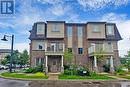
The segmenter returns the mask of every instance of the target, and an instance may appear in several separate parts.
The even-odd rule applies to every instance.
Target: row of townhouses
[[[64,61],[64,52],[68,50],[71,50],[73,54],[73,62],[74,64],[86,66],[91,70],[98,72],[102,72],[103,70],[103,65],[106,64],[110,64],[110,71],[113,72],[114,72],[114,67],[119,66],[120,62],[119,60],[118,47],[118,41],[122,39],[119,33],[115,23],[99,22],[76,23],[67,23],[64,21],[48,21],[46,22],[38,22],[33,24],[32,30],[30,30],[30,38],[29,36],[30,42],[30,62],[32,67],[34,67],[40,64],[44,65],[46,69],[46,72],[54,72],[52,73],[59,72],[63,72],[64,70],[64,64],[68,61]],[[104,58],[102,62],[99,62],[97,58],[101,56],[105,57]]]

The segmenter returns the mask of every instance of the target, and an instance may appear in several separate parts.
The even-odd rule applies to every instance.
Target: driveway
[[[28,86],[29,82],[30,81],[26,81],[14,80],[6,79],[0,78],[0,87],[30,87]]]

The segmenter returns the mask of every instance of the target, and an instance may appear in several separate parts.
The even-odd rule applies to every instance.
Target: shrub
[[[90,71],[87,69],[81,66],[71,65],[72,66],[68,65],[65,65],[64,75],[74,75],[85,76],[89,76],[90,75]]]
[[[90,71],[88,69],[82,68],[78,70],[77,73],[79,76],[90,76]]]
[[[103,64],[104,72],[109,72],[110,70],[110,65],[109,64],[105,64],[104,66]]]
[[[120,67],[116,67],[115,70],[116,75],[125,75],[125,72],[122,68],[122,66],[118,66]]]
[[[64,70],[66,70],[70,68],[70,65],[64,65]]]
[[[97,76],[96,72],[90,72],[90,76]]]
[[[25,73],[32,73],[34,69],[35,68],[28,68],[30,69],[25,69]]]
[[[43,72],[43,67],[41,66],[37,66],[39,67],[33,67],[35,68],[30,67],[30,68],[25,70],[25,73],[34,73],[39,72]]]
[[[72,73],[72,71],[70,70],[64,70],[64,74],[67,75],[71,75]]]

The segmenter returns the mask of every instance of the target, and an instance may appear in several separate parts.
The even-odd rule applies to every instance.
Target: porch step
[[[61,73],[48,73],[49,78],[47,79],[50,80],[58,80],[58,75]]]

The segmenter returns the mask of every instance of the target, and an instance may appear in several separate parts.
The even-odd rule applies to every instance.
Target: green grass
[[[47,79],[49,77],[47,76],[39,76],[34,74],[30,74],[20,73],[14,73],[4,72],[6,73],[2,73],[1,76],[13,78],[27,79]]]
[[[65,75],[61,74],[60,76],[59,74],[59,79],[63,79],[64,81],[64,79],[75,80],[113,80],[114,78],[106,76],[107,75],[101,75],[87,76],[83,76],[69,75]]]

